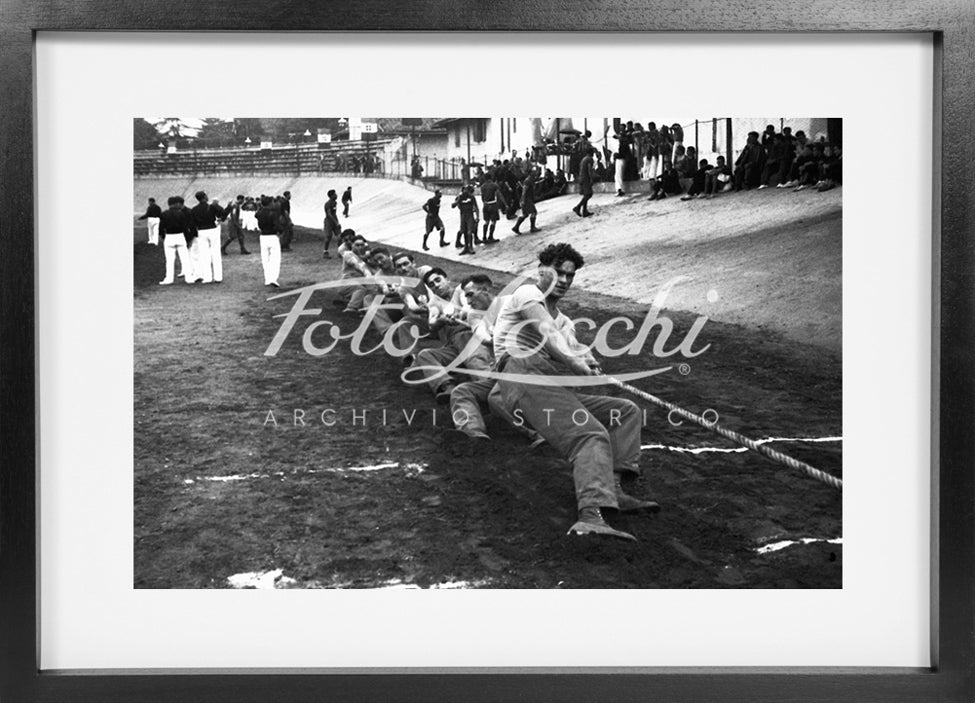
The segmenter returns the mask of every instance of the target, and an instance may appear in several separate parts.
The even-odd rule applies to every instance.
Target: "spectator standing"
[[[613,168],[614,182],[617,193],[616,192],[617,197],[621,197],[625,195],[624,188],[624,180],[625,158],[621,152],[615,152],[614,157]]]
[[[155,199],[150,197],[148,200],[148,205],[144,214],[137,219],[147,221],[147,227],[148,243],[154,246],[158,245],[159,239],[159,235],[160,217],[162,213],[161,209],[156,203]]]
[[[582,197],[579,203],[573,208],[573,212],[581,217],[587,217],[593,214],[588,208],[588,203],[593,195],[593,183],[595,176],[593,155],[596,151],[591,147],[589,147],[579,166],[579,171],[578,180],[580,193]]]
[[[649,180],[655,179],[659,168],[659,132],[656,127],[655,122],[650,121],[646,130],[644,138],[645,142],[645,156],[643,168],[643,178]]]
[[[677,150],[679,147],[683,147],[684,137],[684,132],[682,127],[679,123],[675,123],[671,125],[670,131],[674,146],[674,152],[673,161],[676,167],[677,154]]]
[[[330,258],[329,247],[333,237],[338,238],[341,232],[341,228],[337,213],[337,194],[334,189],[330,189],[327,193],[327,199],[324,205],[325,218],[323,223],[324,233],[324,237],[323,258]]]
[[[672,158],[674,147],[674,141],[669,129],[666,125],[661,125],[659,133],[659,146],[658,150],[660,158],[661,169],[666,169],[671,167],[673,162]]]

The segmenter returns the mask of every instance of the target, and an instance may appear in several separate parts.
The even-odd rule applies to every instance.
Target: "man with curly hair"
[[[573,323],[557,306],[568,292],[578,269],[584,265],[583,257],[568,243],[551,244],[539,253],[538,281],[520,286],[503,305],[494,328],[493,340],[498,372],[503,373],[498,385],[503,405],[512,416],[523,420],[572,464],[579,519],[569,533],[604,535],[636,540],[631,534],[612,528],[604,519],[603,510],[627,512],[660,510],[658,503],[636,499],[623,491],[621,481],[639,476],[641,413],[637,405],[627,399],[585,394],[565,386],[567,376],[592,376],[601,373],[597,361],[576,338]]]

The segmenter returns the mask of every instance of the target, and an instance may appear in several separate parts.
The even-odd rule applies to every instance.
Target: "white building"
[[[544,118],[504,117],[500,118],[445,118],[434,123],[447,131],[446,154],[437,156],[455,160],[462,158],[469,162],[489,163],[495,158],[508,158],[512,151],[524,152],[542,143],[545,138],[561,140],[566,136],[559,131],[572,129],[592,132],[591,142],[597,149],[606,148],[613,152],[616,147],[614,118],[597,117]],[[793,134],[803,130],[810,142],[823,138],[842,141],[840,121],[823,118],[808,118],[757,117],[752,118],[675,118],[671,120],[632,119],[646,128],[653,121],[658,128],[663,125],[680,124],[684,132],[684,146],[694,146],[700,156],[710,158],[712,162],[717,154],[730,155],[733,161],[744,144],[749,131],[762,132],[769,123],[778,131],[787,126],[791,127]]]

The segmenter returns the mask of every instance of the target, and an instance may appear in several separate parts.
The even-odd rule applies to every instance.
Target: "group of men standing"
[[[483,227],[479,236],[479,210],[474,184],[465,184],[450,206],[458,210],[460,219],[454,246],[460,250],[459,255],[475,255],[474,245],[489,245],[497,242],[496,227],[502,212],[513,212],[520,208],[521,212],[512,228],[516,235],[522,234],[520,227],[527,219],[530,223],[530,233],[541,231],[537,226],[536,191],[539,171],[538,166],[530,167],[527,175],[516,190],[518,201],[512,208],[512,190],[505,182],[497,180],[496,172],[490,171],[485,174],[480,184],[481,203],[480,214],[483,218]],[[435,229],[439,234],[439,247],[450,247],[440,212],[442,201],[442,190],[436,189],[432,197],[425,202],[421,209],[426,213],[422,247],[424,251],[429,251],[428,238]]]
[[[147,221],[148,239],[150,245],[162,243],[165,262],[165,275],[158,285],[172,285],[177,277],[175,261],[179,260],[181,271],[178,275],[188,283],[219,283],[223,281],[223,269],[222,258],[231,242],[237,241],[242,255],[250,254],[244,243],[243,207],[245,203],[244,195],[238,195],[235,201],[223,207],[215,200],[211,201],[202,189],[195,194],[196,205],[189,209],[180,195],[168,198],[166,210],[162,210],[156,203],[154,198],[149,198],[147,210],[139,219]],[[282,197],[273,198],[262,194],[255,218],[260,234],[260,249],[264,271],[265,285],[278,287],[281,251],[289,251],[294,231],[290,216],[290,192],[286,191]],[[229,238],[221,244],[221,223],[228,221]]]

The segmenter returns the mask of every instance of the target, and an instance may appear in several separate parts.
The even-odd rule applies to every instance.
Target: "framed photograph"
[[[2,411],[0,502],[1,696],[13,700],[521,700],[962,701],[972,699],[973,624],[972,346],[970,135],[973,11],[962,3],[924,3],[894,11],[832,6],[685,4],[459,8],[444,3],[292,5],[287,13],[255,3],[75,5],[3,1]]]

